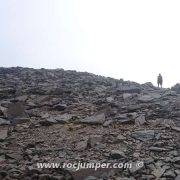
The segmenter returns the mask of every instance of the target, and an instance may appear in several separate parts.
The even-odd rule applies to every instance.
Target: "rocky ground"
[[[180,94],[180,86],[177,85],[171,89],[161,89],[154,87],[150,82],[142,85],[132,82],[107,78],[84,72],[68,71],[64,71],[63,69],[49,70],[42,69],[38,70],[16,67],[18,68],[0,68],[0,179],[53,180],[129,180],[173,179],[180,180]],[[78,162],[111,163],[120,162],[124,163],[128,162],[133,164],[140,161],[143,161],[143,166],[139,167],[112,169],[99,169],[95,171],[91,169],[76,171],[72,169],[56,168],[37,168],[37,162],[55,162],[59,163]]]

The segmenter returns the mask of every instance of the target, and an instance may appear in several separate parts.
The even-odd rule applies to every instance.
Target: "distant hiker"
[[[163,75],[159,74],[157,80],[158,87],[161,87],[162,89],[163,80],[162,76]]]

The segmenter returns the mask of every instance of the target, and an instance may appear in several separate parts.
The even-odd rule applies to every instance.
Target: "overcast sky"
[[[135,81],[141,83],[150,81],[156,85],[156,78],[159,73],[162,73],[164,80],[164,86],[168,87],[180,81],[180,0],[174,0],[99,0],[5,0],[0,0],[0,66],[18,66],[40,68],[58,68],[71,69],[79,71],[86,71],[115,78]]]

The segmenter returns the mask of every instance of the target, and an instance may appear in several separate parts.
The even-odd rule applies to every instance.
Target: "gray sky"
[[[150,81],[156,84],[156,77],[159,72],[164,76],[164,86],[168,87],[180,81],[180,73],[179,69],[180,61],[180,1],[176,0],[171,1],[167,0],[108,0],[54,0],[0,0],[0,66],[22,66],[38,68],[60,68],[91,72],[97,74],[118,78],[119,79],[130,80],[142,83]]]

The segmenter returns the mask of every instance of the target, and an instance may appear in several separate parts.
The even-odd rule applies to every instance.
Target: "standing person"
[[[163,79],[161,73],[160,75],[159,73],[157,80],[158,88],[160,85],[162,89]]]

